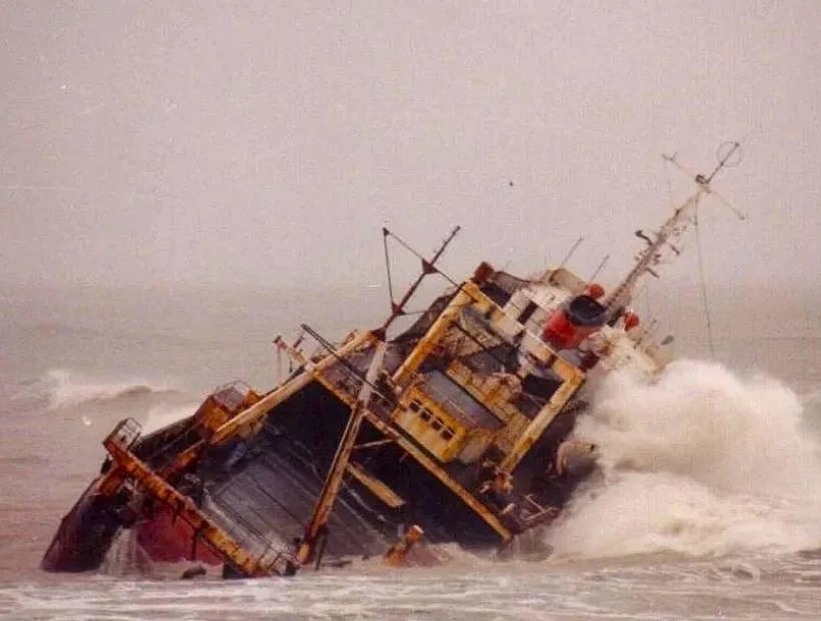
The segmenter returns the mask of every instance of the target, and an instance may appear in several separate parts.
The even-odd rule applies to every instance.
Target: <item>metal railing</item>
[[[121,446],[127,450],[139,439],[142,431],[142,427],[137,421],[132,418],[127,418],[120,421],[106,438],[105,442],[114,442]]]

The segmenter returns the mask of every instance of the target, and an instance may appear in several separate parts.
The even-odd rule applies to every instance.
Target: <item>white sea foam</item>
[[[821,466],[818,437],[806,430],[802,401],[784,385],[764,376],[741,378],[716,363],[681,361],[672,364],[656,382],[651,383],[622,373],[609,376],[595,396],[591,415],[581,418],[576,433],[601,445],[603,473],[599,479],[588,482],[550,532],[550,542],[559,556],[592,558],[669,551],[691,555],[723,554],[756,549],[793,550],[821,545]]]
[[[391,621],[414,619],[438,620],[469,619],[476,621],[567,619],[726,619],[818,619],[817,590],[785,581],[772,582],[755,567],[743,563],[720,568],[704,563],[680,563],[673,565],[588,567],[571,571],[556,567],[535,571],[532,566],[512,567],[508,564],[482,567],[480,571],[447,568],[418,570],[408,569],[362,574],[344,570],[302,572],[294,579],[220,581],[138,580],[103,577],[29,585],[20,584],[0,585],[0,607],[5,603],[6,619],[136,619],[195,619],[220,621],[270,619],[361,619]]]
[[[125,380],[103,380],[88,378],[72,371],[61,369],[50,369],[37,384],[38,390],[47,400],[50,409],[68,408],[87,403],[113,401],[117,399],[137,397],[142,395],[161,394],[169,394],[176,392],[169,386],[157,385],[141,380],[132,378]]]

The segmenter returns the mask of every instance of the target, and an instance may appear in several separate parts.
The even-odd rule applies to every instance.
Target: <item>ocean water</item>
[[[709,354],[698,298],[659,296],[654,310],[677,335],[680,356],[653,385],[626,375],[611,376],[597,388],[591,414],[582,421],[579,431],[602,446],[602,471],[584,485],[560,520],[544,536],[555,550],[549,559],[479,557],[449,548],[450,563],[434,568],[389,569],[374,561],[339,569],[303,572],[294,579],[243,581],[180,581],[178,568],[154,567],[140,574],[121,560],[116,547],[102,571],[70,576],[41,573],[37,565],[60,519],[98,470],[104,455],[100,442],[118,420],[131,415],[149,429],[190,413],[212,388],[238,378],[267,389],[288,369],[270,344],[277,334],[294,337],[303,321],[335,340],[352,328],[373,325],[386,311],[384,290],[364,286],[321,292],[225,289],[150,290],[8,287],[0,308],[0,404],[3,408],[0,441],[0,619],[476,619],[821,619],[821,311],[804,293],[738,292],[714,303],[714,357]]]

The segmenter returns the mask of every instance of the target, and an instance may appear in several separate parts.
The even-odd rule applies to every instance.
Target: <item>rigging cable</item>
[[[391,271],[389,251],[387,240],[390,233],[387,228],[383,227],[383,241],[385,260],[387,275],[388,287],[391,306],[392,310],[395,306],[395,301],[393,291]]]
[[[710,312],[703,259],[702,248],[700,237],[700,231],[698,219],[698,212],[694,212],[694,225],[696,241],[699,271],[701,294],[703,304],[706,323],[708,343],[711,359],[715,359],[715,351],[712,330],[712,325]]]
[[[703,257],[700,235],[700,229],[698,219],[697,205],[693,217],[693,221],[695,232],[701,296],[705,317],[707,338],[711,358],[715,359],[715,350],[712,332],[712,324],[710,312]],[[678,165],[674,155],[671,157],[664,157],[668,192],[671,203],[673,203],[673,194],[671,180],[667,163],[672,163]]]

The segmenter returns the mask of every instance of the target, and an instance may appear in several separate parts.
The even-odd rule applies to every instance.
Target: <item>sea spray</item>
[[[146,415],[139,420],[142,426],[142,433],[147,434],[174,423],[194,414],[199,407],[198,403],[192,402],[186,405],[177,405],[173,406],[166,404],[151,407]]]
[[[50,409],[60,409],[98,402],[105,402],[144,396],[174,394],[174,390],[167,386],[153,385],[149,382],[134,379],[124,380],[104,380],[84,377],[77,373],[63,369],[50,369],[37,383],[42,394],[47,400]]]
[[[583,487],[550,532],[549,539],[559,557],[602,557],[670,551],[690,555],[726,554],[742,550],[768,549],[793,550],[821,545],[821,527],[817,518],[821,509],[821,466],[818,438],[805,430],[801,400],[785,386],[766,376],[738,377],[719,364],[684,360],[671,364],[655,382],[619,372],[609,376],[595,393],[591,413],[580,419],[575,433],[600,445],[602,472]]]
[[[131,378],[121,378],[97,377],[65,369],[50,369],[37,379],[28,381],[14,398],[21,403],[37,403],[62,421],[74,421],[83,427],[111,429],[116,423],[125,418],[132,418],[142,425],[144,433],[150,432],[194,413],[201,401],[183,391],[159,383]]]

